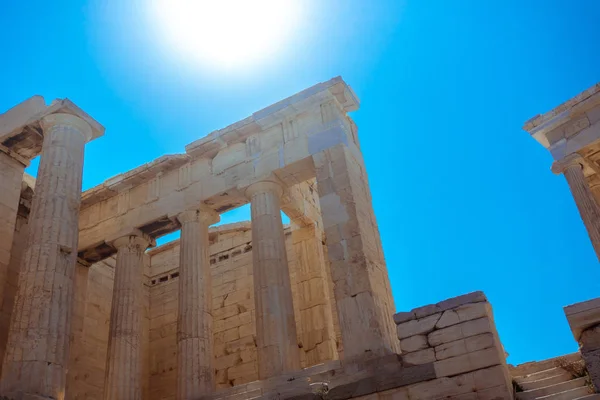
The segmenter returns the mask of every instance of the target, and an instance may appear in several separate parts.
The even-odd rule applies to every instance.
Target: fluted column
[[[73,280],[77,255],[78,235],[78,221],[81,193],[84,146],[92,137],[92,129],[86,122],[75,116],[67,114],[53,114],[42,118],[41,123],[44,133],[44,139],[29,223],[28,243],[22,259],[14,310],[11,321],[0,392],[7,397],[36,396],[42,398],[63,399],[66,379],[66,369],[68,361]]]
[[[178,330],[177,334],[178,348],[178,376],[177,399],[183,400],[198,399],[213,392],[214,386],[212,291],[211,272],[209,261],[209,225],[219,221],[219,215],[212,210],[203,209],[185,211],[177,216],[181,226],[178,313]]]
[[[557,174],[562,173],[565,177],[570,188],[571,192],[588,233],[597,256],[600,260],[600,209],[586,180],[583,171],[584,160],[579,154],[571,154],[562,160],[555,162],[552,166],[552,171]]]
[[[143,278],[143,258],[144,252],[153,240],[139,231],[120,238],[114,241],[113,245],[117,250],[109,335],[104,396],[105,400],[132,400],[141,399],[141,353]]]
[[[246,191],[246,195],[250,198],[251,204],[253,255],[253,274],[256,311],[256,324],[258,355],[258,371],[259,379],[265,379],[289,371],[300,369],[300,364],[289,271],[280,206],[280,199],[284,189],[277,183],[268,181],[252,184]]]

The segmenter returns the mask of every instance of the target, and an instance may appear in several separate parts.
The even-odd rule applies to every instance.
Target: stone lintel
[[[5,146],[1,144],[0,145],[0,152],[1,152],[7,155],[15,160],[21,164],[25,167],[28,167],[30,163],[29,159],[22,156],[16,152]]]
[[[478,291],[466,294],[445,300],[441,302],[416,308],[408,312],[400,312],[394,315],[394,320],[397,325],[415,319],[422,318],[454,308],[466,304],[478,302],[486,302],[487,298],[482,291]]]
[[[596,298],[564,307],[564,311],[575,340],[579,342],[582,332],[587,329],[596,325],[600,324],[600,298]]]
[[[251,135],[256,134],[283,121],[324,102],[329,99],[336,101],[344,112],[356,111],[359,107],[359,100],[351,88],[338,76],[328,81],[317,84],[298,93],[252,114],[253,115],[219,130],[213,132],[203,138],[191,143],[186,146],[186,153],[195,158],[202,157],[212,158],[221,150],[230,145],[243,141]]]
[[[323,111],[320,105],[302,117],[309,123],[286,142],[284,138],[273,145],[266,141],[267,147],[256,155],[249,155],[242,146],[221,153],[214,160],[192,159],[185,155],[174,156],[189,158],[182,166],[166,168],[161,176],[169,186],[176,189],[160,192],[150,201],[139,201],[143,190],[135,191],[141,186],[149,183],[143,181],[142,176],[151,173],[142,171],[127,179],[129,173],[123,175],[123,179],[112,179],[97,188],[84,193],[80,217],[80,249],[85,249],[112,236],[122,227],[136,227],[156,238],[161,236],[141,228],[167,215],[175,215],[198,204],[206,204],[220,214],[249,202],[244,194],[246,187],[274,176],[288,188],[316,177],[316,171],[312,155],[339,145],[355,148],[347,121],[339,115],[332,121],[322,122]],[[103,208],[103,212],[98,214],[98,203],[114,201],[115,193],[119,196],[118,207]]]
[[[527,132],[546,148],[550,148],[550,144],[546,136],[547,133],[568,122],[574,117],[583,113],[599,103],[600,99],[600,82],[582,92],[564,103],[545,113],[532,118],[524,124],[523,129]]]
[[[41,151],[43,139],[43,130],[41,127],[41,123],[44,118],[52,114],[69,114],[79,118],[88,124],[91,129],[90,141],[104,134],[105,128],[101,125],[88,114],[68,99],[59,100],[61,99],[54,100],[50,106],[45,105],[43,97],[39,96],[33,96],[33,97],[14,107],[3,114],[0,114],[0,144],[15,153],[28,160],[30,160],[37,156]]]
[[[13,107],[0,115],[0,142],[3,142],[10,137],[20,132],[23,128],[32,118],[41,113],[47,108],[43,96],[35,95]]]

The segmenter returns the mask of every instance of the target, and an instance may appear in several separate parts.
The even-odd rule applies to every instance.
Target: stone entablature
[[[579,211],[597,255],[600,260],[600,208],[598,204],[600,200],[600,84],[596,84],[573,98],[545,114],[534,117],[524,125],[524,129],[550,152],[555,161],[552,166],[552,171],[557,174],[564,174],[575,199]]]

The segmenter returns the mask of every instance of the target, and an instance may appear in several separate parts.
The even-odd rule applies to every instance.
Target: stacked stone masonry
[[[497,400],[514,398],[512,379],[486,297],[478,292],[394,315],[395,308],[356,125],[347,113],[357,110],[360,102],[340,77],[313,86],[186,146],[185,153],[164,156],[81,193],[85,143],[104,135],[104,127],[69,100],[54,100],[48,106],[40,95],[29,99],[0,115],[0,357],[0,395],[15,399],[227,399],[348,398]],[[563,108],[585,114],[586,123],[543,116],[528,123],[527,129],[560,156],[552,169],[565,173],[595,247],[598,215],[595,182],[594,153],[584,146],[561,153],[554,144],[577,137],[574,144],[590,143],[598,120],[599,90],[590,90]],[[593,379],[597,347],[597,323],[576,336]],[[251,204],[251,221],[209,228],[222,213],[245,204]],[[37,180],[23,173],[26,166],[36,156],[41,156]],[[180,230],[181,239],[156,247],[156,239]],[[288,227],[282,224],[281,211],[291,219]],[[535,393],[517,395],[518,400],[530,400]],[[571,388],[582,380],[558,382]]]

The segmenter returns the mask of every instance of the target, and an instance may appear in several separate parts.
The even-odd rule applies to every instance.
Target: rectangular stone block
[[[444,343],[449,343],[458,340],[488,332],[493,333],[494,329],[491,322],[488,318],[481,318],[469,321],[438,330],[433,332],[428,335],[428,341],[431,346],[438,346]]]
[[[591,300],[564,307],[564,311],[572,331],[574,337],[576,341],[579,341],[581,334],[584,330],[600,323],[600,298],[596,298]]]
[[[409,353],[403,353],[402,355],[403,363],[413,365],[418,365],[430,363],[436,361],[435,352],[433,348],[426,348],[428,349],[420,350],[415,352]]]
[[[435,326],[441,315],[442,314],[436,314],[420,319],[413,320],[397,325],[398,338],[401,339],[409,338],[409,337],[421,334],[426,334],[434,330]]]
[[[423,383],[419,383],[408,388],[409,398],[412,400],[426,400],[447,398],[472,392],[475,386],[473,374],[469,373],[450,378],[448,377],[444,377],[436,379]]]
[[[428,348],[429,346],[426,335],[415,335],[400,341],[400,346],[403,353],[407,353],[416,351]]]
[[[496,365],[500,365],[503,361],[500,357],[500,352],[494,347],[478,351],[477,351],[435,362],[434,365],[436,376],[441,377],[452,376],[461,374]]]
[[[491,316],[491,307],[489,303],[485,302],[481,302],[477,303],[469,303],[450,310],[445,311],[436,325],[436,328],[442,328],[479,318]]]
[[[495,345],[494,335],[491,333],[486,333],[474,336],[447,343],[445,343],[435,347],[436,360],[442,360],[447,358],[454,357],[464,354],[492,347]]]
[[[442,312],[469,303],[484,302],[488,301],[484,293],[480,291],[478,291],[448,299],[438,303],[417,308],[411,311],[415,313],[417,318],[422,318],[433,314]]]

